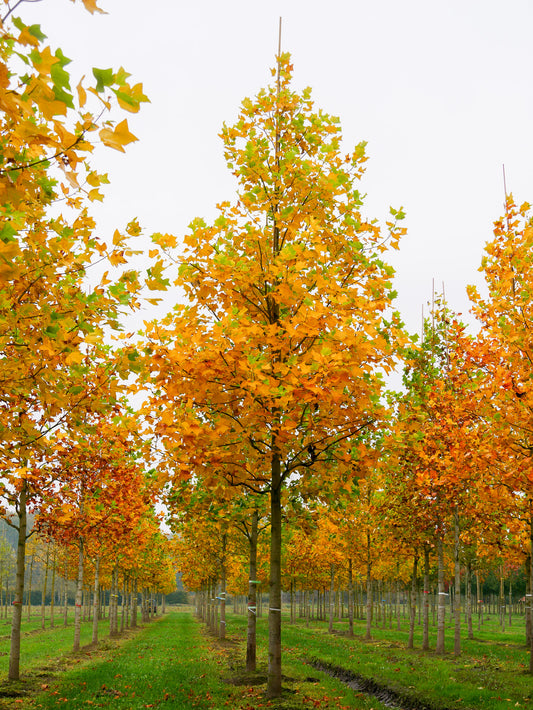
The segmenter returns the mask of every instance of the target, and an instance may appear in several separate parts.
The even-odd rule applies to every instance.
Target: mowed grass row
[[[225,645],[206,635],[200,622],[187,612],[173,612],[149,624],[118,647],[106,648],[106,644],[85,664],[66,672],[54,682],[46,683],[42,692],[12,707],[51,709],[59,707],[74,710],[87,707],[108,707],[132,710],[149,707],[187,709],[192,708],[250,710],[257,708],[282,708],[286,710],[306,710],[310,708],[334,709],[385,710],[385,706],[375,700],[355,693],[340,682],[308,666],[299,658],[288,653],[284,666],[285,690],[283,699],[270,701],[265,696],[266,664],[266,647],[259,651],[259,673],[251,677],[241,672],[244,661],[244,638],[239,630]]]
[[[258,673],[253,677],[243,672],[246,620],[244,616],[228,613],[228,642],[221,644],[206,634],[202,625],[188,612],[174,612],[148,625],[119,644],[104,639],[98,651],[77,658],[78,666],[65,672],[55,681],[42,681],[43,692],[22,702],[18,699],[0,707],[53,708],[113,707],[132,710],[146,707],[191,708],[232,708],[243,710],[266,707],[295,710],[310,708],[382,710],[386,707],[375,698],[356,692],[307,663],[314,659],[350,670],[422,701],[429,701],[433,707],[496,710],[512,707],[532,708],[533,680],[526,672],[527,654],[525,647],[523,624],[516,623],[501,634],[493,617],[488,619],[473,641],[463,640],[463,652],[457,660],[450,652],[443,657],[405,649],[407,626],[401,631],[373,628],[373,641],[363,641],[364,622],[356,622],[356,639],[346,638],[347,622],[335,622],[336,633],[329,634],[324,623],[312,622],[307,629],[302,621],[292,626],[286,620],[283,629],[284,694],[282,700],[270,701],[264,696],[267,662],[267,618],[258,619]],[[71,628],[44,631],[41,635],[42,648],[34,647],[45,660],[52,658],[65,631],[70,632],[68,649],[73,641]],[[32,634],[24,640],[32,643],[40,634]],[[417,644],[421,642],[421,631],[417,628]],[[30,664],[39,667],[37,657]],[[90,641],[90,627],[86,631]]]
[[[525,645],[524,618],[516,617],[513,625],[501,631],[496,616],[487,617],[480,630],[475,630],[475,639],[468,640],[464,629],[461,656],[453,657],[453,625],[447,624],[447,653],[443,656],[421,651],[422,629],[417,625],[415,636],[415,650],[406,650],[408,627],[405,621],[401,630],[372,627],[372,641],[364,641],[365,621],[355,622],[355,639],[348,639],[348,622],[335,622],[335,634],[329,634],[325,622],[311,622],[308,629],[302,621],[293,625],[285,623],[283,629],[283,642],[285,655],[300,659],[317,660],[349,670],[366,678],[370,678],[398,692],[438,708],[479,708],[483,710],[500,710],[511,707],[533,708],[533,677],[527,672],[529,655]],[[239,616],[233,616],[228,627],[238,634],[244,634],[245,620]],[[267,632],[265,623],[260,623],[258,631],[260,645],[265,645]],[[436,629],[431,628],[430,641],[434,649],[436,638]]]
[[[65,628],[62,618],[56,619],[54,628],[50,628],[50,619],[46,618],[46,628],[41,630],[41,616],[32,616],[30,620],[24,617],[21,628],[21,656],[20,665],[22,675],[27,669],[44,664],[68,653],[72,650],[74,637],[73,611]],[[0,676],[6,676],[8,671],[9,663],[11,624],[10,620],[3,620],[0,624]],[[80,641],[82,646],[90,644],[92,639],[92,622],[87,621],[82,623]],[[99,637],[104,638],[109,632],[109,623],[106,619],[98,621]]]

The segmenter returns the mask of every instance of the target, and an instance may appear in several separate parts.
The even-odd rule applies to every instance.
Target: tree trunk
[[[351,556],[348,560],[348,610],[349,632],[349,637],[354,637],[354,610],[353,587],[353,574],[352,559]]]
[[[510,628],[512,625],[512,580],[510,576],[509,583],[509,594],[508,598],[509,600],[509,609],[508,622]]]
[[[46,547],[45,569],[42,587],[41,613],[41,629],[45,630],[45,610],[47,587],[49,565],[49,561],[50,543],[48,543]]]
[[[98,642],[98,631],[99,611],[98,607],[99,603],[99,579],[100,557],[97,555],[95,563],[94,579],[93,602],[93,612],[92,635],[92,643],[96,645]]]
[[[367,592],[366,607],[366,627],[365,640],[371,640],[372,602],[372,580],[371,575],[372,569],[370,551],[370,535],[367,531],[367,571],[366,588]]]
[[[422,650],[429,650],[429,598],[430,592],[429,585],[430,563],[430,551],[428,543],[424,543],[424,579],[423,602],[423,639]]]
[[[530,592],[527,598],[527,603],[530,609],[530,619],[532,618],[531,609],[533,605],[533,511],[530,515],[530,586]],[[529,673],[533,675],[533,633],[530,625],[530,646],[529,669]]]
[[[50,616],[50,627],[54,629],[54,616],[55,602],[54,598],[55,596],[56,574],[56,563],[57,549],[55,545],[54,546],[52,560],[52,570],[51,593]]]
[[[418,555],[416,551],[413,560],[413,565],[412,580],[410,598],[410,603],[409,634],[407,648],[412,649],[414,646],[414,632],[416,617],[416,604],[417,582]]]
[[[282,529],[281,506],[281,464],[280,457],[274,446],[274,450],[272,454],[271,473],[271,492],[270,496],[271,508],[271,524],[269,606],[269,656],[267,694],[268,698],[275,698],[281,696],[281,560],[281,533]]]
[[[483,617],[483,600],[481,592],[481,588],[479,571],[476,571],[476,588],[477,602],[478,624],[478,632],[481,628]],[[529,583],[529,577],[526,573],[526,590]],[[527,628],[527,617],[526,619],[526,630]]]
[[[63,603],[63,626],[68,626],[68,563],[66,553],[65,554],[65,583]]]
[[[27,613],[27,620],[30,621],[31,617],[31,609],[32,605],[31,601],[32,581],[33,569],[34,557],[32,554],[30,564],[30,569],[28,589]]]
[[[437,539],[438,573],[438,596],[437,619],[437,638],[435,652],[438,654],[444,654],[445,650],[445,598],[446,594],[444,590],[444,559],[442,533],[443,532],[439,531]]]
[[[83,538],[80,538],[78,544],[79,551],[78,562],[78,571],[76,587],[74,623],[74,638],[73,651],[78,652],[80,648],[81,624],[82,605],[83,585],[84,563],[84,545]]]
[[[18,514],[18,532],[15,593],[11,630],[11,638],[9,667],[8,676],[9,680],[19,680],[22,607],[24,588],[25,564],[25,555],[27,531],[27,512],[26,508],[27,502],[28,484],[24,478],[19,496],[17,512]]]
[[[456,507],[454,513],[454,569],[455,577],[454,600],[454,656],[459,656],[461,652],[461,599],[460,576],[460,538],[459,515]]]
[[[328,601],[328,629],[329,633],[333,633],[333,626],[334,606],[335,584],[335,564],[330,564],[330,587]]]
[[[137,628],[137,609],[138,593],[137,588],[138,582],[136,578],[132,584],[132,628]]]
[[[467,636],[470,641],[474,639],[473,631],[472,610],[472,592],[471,588],[472,580],[472,563],[470,559],[466,566],[465,582],[466,596],[466,610],[467,632]]]
[[[223,640],[226,638],[226,564],[227,542],[227,535],[225,532],[222,536],[222,549],[221,572],[220,610],[219,638]]]
[[[256,672],[256,626],[257,604],[257,554],[258,532],[258,512],[255,508],[252,515],[250,534],[249,537],[249,584],[248,597],[247,620],[247,638],[246,661],[246,672]]]

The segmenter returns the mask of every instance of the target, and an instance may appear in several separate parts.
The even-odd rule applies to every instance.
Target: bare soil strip
[[[396,710],[453,710],[441,705],[437,705],[400,690],[393,689],[373,679],[364,677],[350,670],[314,659],[307,662],[316,669],[324,672],[340,681],[357,692],[371,695],[387,706]]]

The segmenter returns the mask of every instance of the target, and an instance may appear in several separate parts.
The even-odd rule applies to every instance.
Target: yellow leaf
[[[125,238],[120,232],[116,229],[113,236],[113,245],[117,246],[118,245],[122,244]]]
[[[58,62],[59,58],[55,56],[51,53],[50,47],[46,47],[39,53],[32,54],[32,62],[34,66],[39,72],[41,74],[46,75],[50,75],[52,65]]]
[[[154,258],[159,255],[159,251],[156,249],[152,249],[154,250],[149,250],[149,258]]]
[[[101,14],[106,14],[108,13],[96,5],[96,0],[81,0],[86,9],[92,14],[96,12],[100,13]],[[76,0],[72,0],[73,3]]]
[[[1,257],[7,260],[11,260],[15,258],[20,252],[18,242],[14,241],[4,242],[0,240],[0,257]]]
[[[0,88],[4,89],[8,87],[9,85],[9,76],[7,66],[3,63],[0,62]]]
[[[77,90],[79,103],[79,107],[81,108],[85,105],[87,97],[87,94],[85,89],[83,88],[82,83],[84,77],[84,75],[77,86]]]
[[[138,140],[129,130],[126,118],[123,121],[116,126],[114,130],[104,128],[99,133],[100,138],[104,144],[121,152],[125,152],[123,146],[135,141]]]
[[[88,196],[89,200],[92,201],[98,200],[99,201],[103,201],[104,197],[102,193],[97,189],[96,188],[89,191]]]
[[[73,351],[67,355],[66,359],[66,364],[69,365],[76,363],[76,364],[80,364],[83,362],[84,356],[80,352],[76,350],[77,351]]]

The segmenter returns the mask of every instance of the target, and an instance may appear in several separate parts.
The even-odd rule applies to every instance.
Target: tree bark
[[[527,598],[527,604],[530,610],[530,620],[533,616],[531,613],[533,604],[533,511],[530,514],[530,574],[529,583],[530,590],[529,595]],[[530,625],[530,642],[529,673],[533,675],[533,631]]]
[[[437,539],[438,574],[438,596],[437,619],[437,639],[435,651],[438,654],[444,654],[445,650],[445,598],[446,594],[444,588],[444,557],[443,548],[442,531],[439,531]]]
[[[30,621],[31,617],[31,609],[32,605],[31,600],[32,582],[33,570],[34,557],[32,554],[30,564],[30,569],[28,589],[27,615],[27,620]]]
[[[333,624],[334,608],[335,586],[335,565],[330,563],[330,587],[328,601],[328,629],[329,633],[333,633]]]
[[[227,534],[223,532],[222,539],[222,557],[221,562],[220,611],[219,638],[223,640],[226,638],[226,565],[227,543]]]
[[[414,648],[414,632],[416,617],[416,603],[417,581],[418,559],[418,555],[416,551],[413,560],[413,567],[410,600],[409,634],[407,648],[411,649]]]
[[[47,587],[47,581],[48,579],[50,543],[47,543],[46,549],[45,566],[44,576],[42,586],[41,612],[41,629],[45,630],[45,610]]]
[[[349,637],[354,637],[354,610],[353,587],[353,572],[352,559],[351,556],[348,560],[348,611],[349,633]]]
[[[81,624],[82,604],[83,586],[84,564],[84,543],[83,538],[80,538],[78,544],[79,551],[78,560],[78,571],[76,588],[75,603],[74,626],[74,638],[73,651],[78,652],[80,648]]]
[[[367,536],[367,571],[366,588],[367,592],[366,607],[366,627],[365,640],[371,640],[372,602],[372,578],[371,576],[372,568],[370,552],[370,535],[367,531],[366,538]]]
[[[459,656],[461,652],[461,599],[460,576],[460,536],[459,515],[456,507],[454,513],[454,573],[455,577],[454,598],[454,656]]]
[[[428,543],[424,543],[424,579],[423,602],[423,639],[422,650],[429,650],[429,600],[430,592],[429,585],[430,563],[430,551]]]
[[[13,611],[11,630],[11,638],[8,680],[19,680],[20,672],[20,652],[22,607],[24,588],[25,564],[25,555],[27,531],[27,503],[28,485],[26,480],[23,480],[18,502],[18,526],[17,559],[14,606]]]
[[[473,630],[472,611],[472,592],[471,588],[472,580],[472,563],[469,559],[466,566],[465,582],[466,594],[467,639],[474,640]]]
[[[56,567],[57,547],[54,545],[52,560],[52,569],[51,592],[50,617],[50,627],[54,629],[54,612],[55,606],[54,599],[55,595],[56,573]]]
[[[281,463],[279,454],[274,446],[271,465],[271,491],[270,495],[271,511],[270,571],[269,595],[269,654],[267,696],[272,699],[281,696],[281,560],[281,533],[282,529],[281,506]]]
[[[96,645],[98,642],[98,631],[99,611],[98,607],[99,603],[99,579],[100,557],[97,555],[95,563],[94,579],[93,602],[93,612],[92,635],[92,643]]]
[[[257,554],[258,532],[258,510],[254,509],[252,516],[249,538],[249,583],[248,596],[247,619],[247,638],[246,661],[246,668],[247,672],[256,672],[256,627],[257,605]]]

